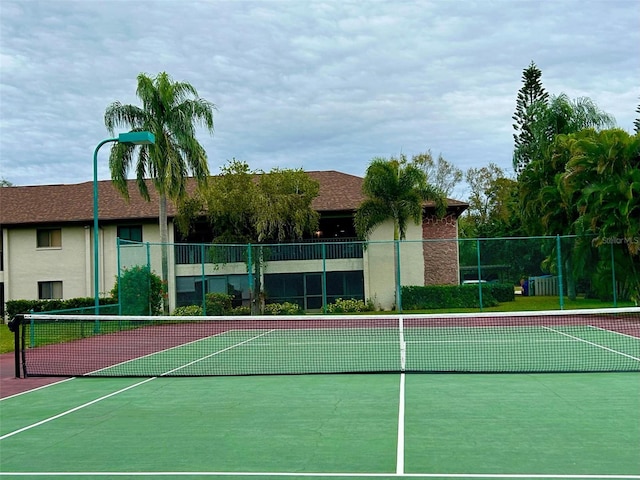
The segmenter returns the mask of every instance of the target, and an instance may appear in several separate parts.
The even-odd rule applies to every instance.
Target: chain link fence
[[[635,239],[607,239],[597,242],[593,237],[556,236],[552,237],[469,238],[413,241],[330,241],[324,240],[274,244],[173,244],[167,245],[118,241],[118,290],[121,313],[154,312],[157,306],[148,296],[157,294],[154,282],[161,281],[162,295],[172,308],[193,305],[201,306],[206,314],[206,294],[219,293],[230,295],[233,307],[243,312],[259,313],[269,303],[292,303],[309,312],[326,312],[328,306],[341,299],[360,300],[368,309],[403,310],[402,293],[404,287],[431,285],[473,285],[478,291],[480,309],[484,308],[482,292],[493,284],[511,285],[515,295],[558,297],[558,308],[564,308],[565,300],[580,297],[598,299],[610,302],[637,301],[640,293],[640,257],[631,255],[629,245]],[[162,271],[163,248],[169,261],[166,272]]]

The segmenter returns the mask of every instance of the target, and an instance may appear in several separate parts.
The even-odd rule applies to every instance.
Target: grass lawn
[[[0,353],[14,352],[14,333],[10,332],[6,324],[0,324]]]
[[[497,306],[484,308],[482,312],[534,311],[549,310],[560,310],[560,300],[558,296],[552,296],[524,297],[517,294],[514,302],[503,302]],[[563,306],[564,310],[581,309],[588,309],[607,308],[614,307],[613,302],[604,302],[597,299],[592,299],[578,298],[575,300],[570,300],[565,297]],[[461,308],[457,309],[440,309],[436,310],[420,311],[420,313],[464,313],[479,312],[478,308]],[[635,303],[627,301],[626,302],[618,301],[617,307],[633,307]]]

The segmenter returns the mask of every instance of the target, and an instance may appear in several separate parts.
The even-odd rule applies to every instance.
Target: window
[[[38,282],[38,291],[39,299],[62,299],[62,281],[46,281],[44,282]]]
[[[117,233],[118,237],[120,240],[136,242],[142,242],[142,225],[131,225],[129,226],[118,226]]]
[[[322,272],[310,272],[305,274],[301,273],[295,274],[264,274],[264,288],[267,295],[267,303],[275,303],[290,302],[299,304],[306,310],[317,310],[322,308],[322,291],[323,285]],[[337,271],[326,273],[326,291],[327,303],[331,304],[338,298],[364,300],[364,278],[363,271]]]
[[[49,248],[54,247],[61,248],[61,229],[37,229],[37,248]]]
[[[204,287],[205,293],[227,293],[233,296],[232,303],[233,306],[248,305],[250,295],[248,279],[247,275],[211,275],[204,278]],[[178,306],[191,305],[201,305],[203,301],[203,276],[196,276],[182,277],[180,276],[176,278],[176,300]]]

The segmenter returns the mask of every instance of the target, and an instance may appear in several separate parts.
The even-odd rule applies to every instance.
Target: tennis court
[[[2,477],[93,478],[308,478],[640,478],[640,310],[619,308],[616,313],[508,316],[319,317],[259,319],[126,319],[113,317],[91,318],[24,318],[22,369],[32,375],[75,375],[70,379],[1,401],[0,453]],[[75,338],[62,343],[50,341],[54,333]]]

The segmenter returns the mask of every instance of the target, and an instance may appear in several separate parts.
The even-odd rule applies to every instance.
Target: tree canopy
[[[463,171],[445,159],[440,153],[435,160],[429,149],[429,151],[412,156],[412,162],[423,170],[426,176],[426,182],[440,191],[446,198],[452,194],[454,189],[463,179]]]
[[[305,233],[317,231],[319,215],[312,207],[312,203],[319,191],[319,184],[302,170],[276,168],[268,172],[253,172],[246,162],[233,159],[223,166],[221,175],[210,178],[206,186],[200,189],[195,196],[182,203],[180,208],[179,225],[181,232],[186,232],[191,222],[200,215],[206,215],[213,229],[215,242],[220,243],[253,243],[276,242],[301,239]]]
[[[542,73],[533,60],[528,67],[523,70],[522,77],[523,85],[517,94],[516,110],[512,118],[515,122],[512,127],[517,131],[513,134],[514,140],[514,147],[513,164],[514,170],[518,173],[531,162],[531,153],[529,147],[533,140],[533,135],[531,131],[531,125],[536,119],[535,117],[536,111],[530,108],[536,103],[546,105],[549,95],[542,86],[541,79]]]
[[[549,103],[536,102],[531,106],[535,120],[530,127],[532,139],[528,149],[532,160],[522,171],[519,177],[521,206],[523,217],[523,225],[529,234],[545,234],[550,235],[574,233],[572,226],[577,213],[573,204],[565,198],[560,197],[557,183],[559,174],[564,172],[568,158],[562,149],[558,150],[554,149],[554,140],[560,135],[576,133],[589,128],[609,128],[615,125],[613,117],[600,109],[596,104],[586,97],[571,100],[564,94],[552,97]]]
[[[558,137],[556,141],[556,150],[562,150],[567,159],[565,170],[558,178],[558,187],[561,196],[574,205],[577,213],[573,227],[576,232],[585,235],[593,235],[591,246],[600,253],[594,266],[597,281],[595,287],[606,291],[611,283],[611,253],[615,260],[618,282],[623,291],[636,301],[640,301],[640,135],[633,136],[620,129],[602,130],[587,129],[576,133]],[[605,289],[601,288],[604,276]],[[582,254],[586,256],[586,248]]]

